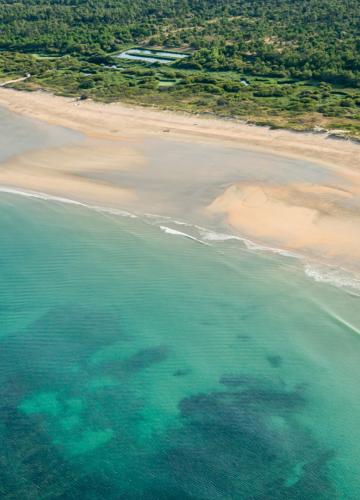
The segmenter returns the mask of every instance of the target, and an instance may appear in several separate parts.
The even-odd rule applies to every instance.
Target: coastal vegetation
[[[170,109],[219,115],[277,127],[287,127],[301,130],[318,128],[335,129],[346,136],[360,137],[360,59],[359,28],[360,4],[353,0],[287,0],[268,2],[261,0],[218,0],[211,2],[196,0],[156,0],[146,1],[110,0],[106,2],[82,0],[0,0],[0,81],[31,72],[31,79],[13,85],[18,88],[32,90],[42,88],[62,95],[94,99],[108,102],[119,100]],[[123,51],[138,47],[186,53],[189,57],[176,59],[168,65],[150,61],[128,60],[117,57]]]

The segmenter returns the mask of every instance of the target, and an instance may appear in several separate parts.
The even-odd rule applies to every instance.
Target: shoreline
[[[156,136],[176,138],[194,141],[229,143],[243,149],[266,152],[280,156],[314,162],[326,166],[356,168],[360,169],[360,161],[356,161],[355,155],[360,153],[360,145],[353,141],[328,137],[324,134],[312,132],[300,132],[283,129],[272,129],[268,127],[249,124],[234,120],[207,117],[138,106],[134,106],[119,102],[106,104],[88,100],[81,101],[66,97],[59,97],[45,91],[19,91],[0,87],[0,104],[15,113],[54,125],[72,129],[82,133],[86,136],[99,139],[131,141],[135,137]],[[126,120],[126,130],[122,129]]]
[[[58,97],[42,92],[29,93],[0,88],[0,103],[12,112],[50,124],[82,132],[85,138],[67,146],[37,149],[13,157],[3,163],[0,172],[0,186],[39,192],[84,203],[137,213],[151,213],[178,218],[223,232],[229,232],[254,242],[322,260],[325,264],[345,266],[360,275],[360,145],[347,141],[333,140],[314,134],[276,130],[235,122],[132,107],[121,104],[103,104]]]
[[[313,256],[308,256],[281,248],[275,247],[234,234],[220,233],[213,229],[199,226],[176,220],[169,217],[153,214],[138,214],[107,206],[100,206],[42,192],[9,188],[0,186],[0,194],[2,193],[45,201],[72,205],[108,215],[139,219],[144,222],[156,219],[156,223],[151,225],[156,227],[165,234],[185,238],[207,246],[215,244],[220,244],[228,241],[239,242],[244,249],[265,255],[272,254],[296,260],[303,267],[303,271],[306,276],[317,283],[329,284],[346,292],[354,297],[360,297],[360,275],[352,270],[332,263],[325,263]],[[187,227],[185,230],[174,229],[173,225],[179,228]]]

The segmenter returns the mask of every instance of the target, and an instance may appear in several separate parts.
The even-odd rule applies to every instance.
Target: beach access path
[[[30,78],[31,76],[31,74],[27,74],[26,76],[15,79],[10,80],[0,83],[0,87],[5,87],[10,84],[17,83],[24,81]]]

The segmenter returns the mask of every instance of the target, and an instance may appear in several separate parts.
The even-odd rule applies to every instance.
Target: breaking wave
[[[305,275],[316,282],[331,285],[346,291],[360,297],[360,279],[355,276],[349,271],[339,266],[333,266],[310,261],[303,255],[283,249],[260,244],[241,236],[225,233],[218,232],[196,225],[183,221],[174,219],[168,216],[154,214],[150,213],[142,214],[136,214],[120,209],[89,204],[69,198],[56,196],[41,192],[31,191],[4,186],[0,186],[0,193],[7,193],[26,197],[67,204],[83,207],[101,213],[124,217],[135,218],[141,218],[143,221],[159,227],[164,233],[175,236],[187,238],[203,245],[210,246],[231,241],[237,241],[243,245],[246,250],[263,253],[273,253],[284,257],[296,259],[303,262],[303,267]],[[168,226],[175,225],[189,228],[189,232],[180,231]],[[165,221],[168,225],[163,225]]]
[[[354,293],[356,295],[360,296],[360,279],[356,278],[352,273],[341,267],[337,267],[333,266],[315,263],[306,263],[304,266],[304,271],[306,275],[316,281],[316,282],[330,284]]]

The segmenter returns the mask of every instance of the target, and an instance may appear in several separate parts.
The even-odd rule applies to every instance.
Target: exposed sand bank
[[[355,195],[346,190],[323,186],[308,185],[304,184],[281,186],[276,186],[244,183],[229,187],[226,191],[215,200],[208,209],[214,213],[225,213],[228,222],[236,231],[256,238],[261,241],[271,242],[282,248],[292,249],[304,253],[310,252],[316,256],[321,256],[339,259],[344,263],[351,264],[353,260],[360,262],[360,207],[356,199],[356,204],[348,203],[354,200]]]
[[[202,214],[208,224],[226,223],[235,231],[257,241],[325,258],[360,267],[360,146],[348,141],[332,140],[320,135],[275,131],[239,123],[132,107],[120,104],[103,104],[56,97],[43,92],[29,93],[0,89],[0,105],[4,105],[12,111],[56,125],[67,127],[83,133],[89,138],[81,143],[65,147],[34,151],[11,159],[2,165],[0,171],[0,184],[111,206],[180,215]],[[267,157],[248,156],[244,165],[245,150],[268,152],[285,157],[318,163],[319,167],[297,161],[297,179],[277,174],[283,159],[268,161]],[[173,161],[181,154],[181,144],[191,144],[202,149],[203,160],[186,154],[181,162]],[[138,145],[152,139],[158,141],[159,155],[151,162],[147,153]],[[173,157],[166,151],[178,142],[180,148]],[[215,144],[223,149],[215,156],[212,149]],[[290,162],[287,172],[296,167]],[[233,159],[229,164],[230,152]]]

